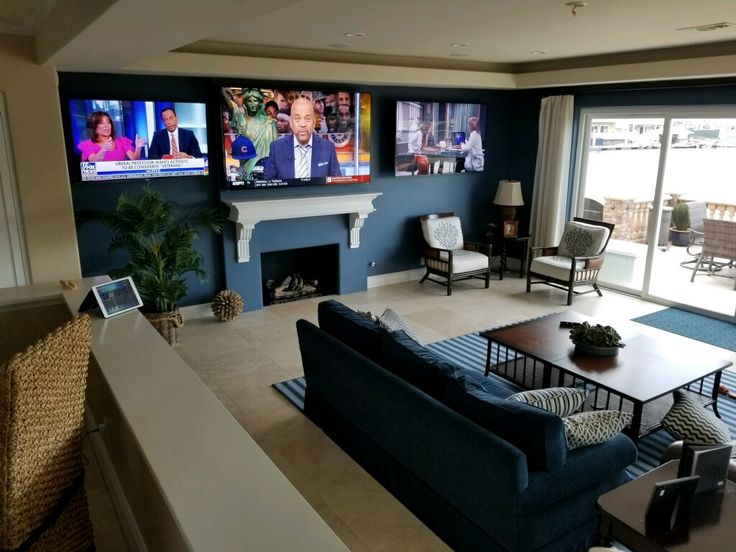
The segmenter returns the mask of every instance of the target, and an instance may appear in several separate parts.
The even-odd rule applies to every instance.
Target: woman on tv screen
[[[141,150],[146,144],[145,140],[135,136],[135,143],[125,136],[115,137],[115,129],[109,114],[104,111],[94,111],[87,117],[87,128],[91,138],[78,144],[77,147],[81,153],[81,160],[92,162],[109,161],[136,160],[140,158]]]

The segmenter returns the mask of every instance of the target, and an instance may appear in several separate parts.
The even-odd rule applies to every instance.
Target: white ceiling
[[[708,32],[676,29],[719,22],[736,22],[736,0],[590,0],[573,15],[564,0],[333,0],[272,0],[268,2],[233,0],[107,0],[90,3],[83,0],[0,0],[0,33],[35,36],[40,62],[51,60],[61,70],[116,70],[172,52],[212,53],[275,58],[361,62],[382,65],[517,72],[531,70],[709,56],[736,53],[736,26]],[[344,33],[364,33],[362,37],[348,36]]]

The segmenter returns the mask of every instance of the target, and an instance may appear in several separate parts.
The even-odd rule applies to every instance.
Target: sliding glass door
[[[736,221],[736,141],[736,107],[725,109],[664,109],[660,111],[631,109],[610,111],[586,110],[581,113],[576,175],[574,211],[576,215],[612,222],[616,224],[599,280],[602,284],[666,303],[685,305],[694,309],[732,316],[736,314],[736,294],[733,290],[736,279],[736,267],[726,259],[720,259],[708,270],[695,268],[704,236],[702,219],[707,218]],[[676,232],[671,227],[675,222],[684,227],[682,232]]]

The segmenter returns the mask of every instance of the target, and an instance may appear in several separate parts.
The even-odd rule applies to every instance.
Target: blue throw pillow
[[[550,412],[518,401],[499,398],[476,387],[475,383],[464,377],[460,377],[447,386],[445,401],[447,405],[484,428],[513,445],[524,453],[530,470],[555,470],[563,466],[567,457],[567,445],[562,418]]]

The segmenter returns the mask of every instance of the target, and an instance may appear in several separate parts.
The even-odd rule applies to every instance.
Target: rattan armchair
[[[94,548],[92,528],[86,499],[82,459],[83,419],[87,372],[91,341],[90,321],[88,315],[81,315],[57,329],[21,353],[17,353],[0,367],[0,477],[0,549],[65,552],[86,551]]]
[[[426,272],[420,283],[428,280],[446,287],[448,296],[452,294],[452,282],[474,278],[485,280],[485,288],[489,288],[491,269],[491,245],[464,241],[459,218],[450,213],[445,213],[425,215],[420,218],[425,243],[424,250],[424,260]],[[431,274],[443,279],[430,278]]]
[[[595,291],[598,295],[602,296],[597,280],[599,272],[603,265],[606,248],[614,228],[614,224],[596,220],[577,217],[567,223],[559,247],[531,247],[527,277],[526,292],[530,293],[532,284],[542,283],[563,290],[567,292],[567,305],[572,305],[573,294],[583,294]],[[592,286],[592,289],[582,292],[574,289],[581,286]]]
[[[693,282],[699,270],[712,274],[717,270],[725,266],[732,266],[736,261],[736,222],[711,219],[703,219],[704,227],[702,249],[693,269],[690,282]]]

